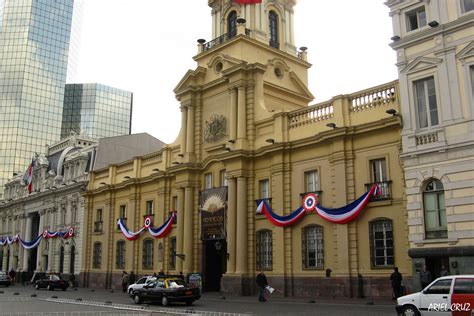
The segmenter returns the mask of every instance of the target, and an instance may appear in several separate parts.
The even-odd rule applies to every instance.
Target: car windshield
[[[57,281],[61,279],[56,275],[51,275],[50,278],[50,280]]]

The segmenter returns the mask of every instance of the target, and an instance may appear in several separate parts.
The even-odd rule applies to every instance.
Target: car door
[[[451,316],[450,305],[451,300],[450,296],[450,292],[452,281],[452,277],[447,279],[441,279],[434,282],[426,289],[421,293],[420,298],[420,311],[423,316]]]
[[[474,278],[466,276],[455,277],[453,288],[453,291],[451,296],[451,300],[452,316],[469,316],[474,315]]]

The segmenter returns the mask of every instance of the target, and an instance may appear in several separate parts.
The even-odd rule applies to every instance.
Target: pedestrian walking
[[[393,299],[397,299],[398,297],[402,296],[401,292],[402,284],[401,285],[402,280],[402,276],[398,269],[398,267],[394,267],[394,271],[390,276],[391,284],[393,291]]]
[[[424,265],[422,270],[420,273],[420,281],[422,289],[423,289],[427,286],[432,282],[432,275],[430,271],[428,270],[426,265]]]
[[[10,273],[8,273],[12,283],[13,285],[15,282],[16,273],[14,269],[15,268],[11,268],[9,272]]]
[[[129,284],[134,284],[136,280],[136,277],[133,271],[130,271],[129,278]]]
[[[258,301],[261,302],[266,302],[266,299],[264,295],[265,288],[268,284],[266,277],[262,269],[258,275],[257,274],[256,281],[257,285],[259,289],[259,294]]]
[[[449,272],[444,264],[442,264],[440,272],[440,276],[442,277],[444,276],[448,276],[449,274]]]
[[[126,271],[123,271],[121,279],[122,283],[122,289],[123,293],[126,293],[129,281],[129,277]]]

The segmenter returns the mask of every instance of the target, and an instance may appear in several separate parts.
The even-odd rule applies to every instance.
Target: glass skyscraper
[[[42,152],[46,144],[59,140],[61,129],[63,102],[67,71],[73,8],[74,0],[0,0],[0,76],[0,198],[3,192],[3,185],[13,172],[23,172],[35,152]]]
[[[131,130],[132,93],[115,88],[95,83],[88,84],[67,84],[65,90],[63,114],[63,122],[61,134],[61,138],[69,137],[71,131],[96,138],[110,137],[130,134]]]

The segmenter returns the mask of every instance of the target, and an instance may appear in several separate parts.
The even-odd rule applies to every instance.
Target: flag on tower
[[[241,5],[253,4],[257,4],[262,3],[262,0],[233,0],[237,3]]]
[[[28,190],[28,193],[31,193],[32,191],[33,170],[33,167],[35,162],[35,158],[33,158],[25,173],[24,172],[23,180]]]

